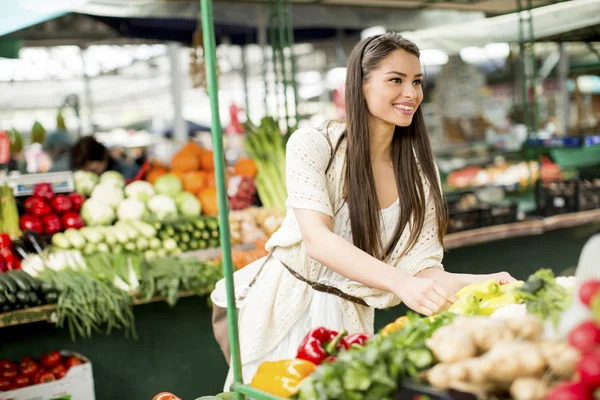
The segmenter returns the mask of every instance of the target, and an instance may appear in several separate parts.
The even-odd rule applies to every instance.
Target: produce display
[[[454,189],[459,189],[472,188],[486,186],[499,186],[510,187],[516,185],[523,187],[528,187],[534,184],[540,177],[540,168],[537,162],[533,161],[527,162],[524,161],[516,163],[506,162],[503,158],[499,157],[494,164],[485,167],[473,166],[466,167],[452,172],[447,176],[447,182],[448,186]]]
[[[427,318],[410,313],[387,325],[375,335],[337,333],[324,327],[311,330],[299,345],[295,359],[267,361],[261,364],[250,383],[255,388],[279,397],[307,400],[328,399],[394,399],[398,398],[542,400],[592,400],[600,398],[600,281],[576,282],[574,277],[554,277],[551,271],[542,269],[533,274],[526,280],[503,285],[493,281],[466,286],[457,293],[458,301],[448,310]],[[562,337],[559,332],[564,320],[573,319],[574,301],[582,306],[575,317],[578,322]]]
[[[72,367],[86,363],[87,361],[74,355],[64,355],[57,351],[51,351],[40,356],[38,360],[29,357],[25,357],[18,362],[14,362],[9,360],[0,360],[0,392],[4,392],[62,379]]]

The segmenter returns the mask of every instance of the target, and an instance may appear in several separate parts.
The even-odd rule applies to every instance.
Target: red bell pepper
[[[49,235],[59,232],[62,230],[62,222],[60,217],[54,214],[50,214],[50,215],[45,216],[42,221],[44,228],[44,232]]]
[[[55,213],[60,214],[62,214],[68,212],[72,210],[72,203],[70,199],[65,195],[56,195],[50,202],[50,203]]]
[[[84,196],[78,193],[71,193],[67,195],[72,204],[72,209],[75,211],[79,212],[85,200]]]
[[[24,205],[26,212],[30,215],[37,217],[42,217],[51,213],[52,211],[51,207],[40,197],[33,196],[24,201]]]
[[[31,215],[24,215],[20,217],[20,227],[22,231],[29,230],[33,230],[39,234],[43,234],[43,224],[39,218]]]
[[[14,388],[13,384],[11,380],[6,378],[0,378],[0,392],[9,391],[13,389]]]
[[[54,193],[52,187],[49,183],[39,183],[34,186],[33,191],[33,195],[43,199],[47,201],[49,201],[54,197]]]
[[[63,227],[66,229],[70,228],[79,229],[85,226],[85,224],[81,216],[76,212],[71,211],[66,213],[62,216]]]
[[[34,379],[34,383],[39,384],[44,383],[51,382],[56,380],[56,378],[52,372],[48,371],[41,371],[36,374]]]
[[[0,247],[11,247],[12,243],[12,242],[9,235],[5,233],[0,233]]]
[[[347,350],[356,346],[363,347],[366,341],[371,338],[374,334],[366,333],[356,333],[347,336],[342,339],[340,344],[343,349]]]
[[[1,249],[0,247],[0,258],[2,258],[4,262],[4,266],[7,271],[18,269],[17,261],[17,257],[13,254],[10,248],[6,247],[2,247]]]
[[[339,332],[320,327],[311,330],[304,338],[297,352],[296,358],[302,359],[314,363],[315,365],[319,365],[327,360],[332,360],[331,357],[336,355],[340,347],[341,340],[347,335],[346,331]]]

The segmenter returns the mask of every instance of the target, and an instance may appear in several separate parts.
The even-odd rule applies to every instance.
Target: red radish
[[[76,212],[66,212],[62,217],[63,226],[65,229],[72,228],[79,229],[86,225],[85,224],[81,216]]]
[[[78,193],[70,193],[68,196],[69,200],[71,200],[73,210],[76,211],[80,211],[81,207],[85,200],[84,196]]]
[[[569,334],[568,339],[569,345],[584,353],[588,350],[596,346],[600,345],[600,329],[594,321],[585,321],[572,330]]]
[[[590,306],[593,299],[596,295],[600,293],[600,280],[590,280],[585,282],[580,286],[579,291],[579,297],[582,303],[586,305],[586,306]]]
[[[584,383],[589,389],[593,391],[596,389],[600,388],[600,357],[596,354],[587,354],[578,362],[577,369],[582,383]]]
[[[38,217],[42,217],[51,213],[52,211],[51,207],[40,197],[33,196],[24,201],[24,207],[27,213],[33,216]]]
[[[48,201],[50,200],[54,197],[54,193],[52,187],[49,183],[39,183],[34,186],[33,191],[33,195],[41,198]]]
[[[20,217],[20,227],[22,231],[29,230],[33,230],[39,234],[43,234],[43,225],[40,219],[31,215],[24,215]]]
[[[589,390],[580,382],[563,382],[554,387],[550,394],[545,400],[593,400],[592,396]]]
[[[52,199],[50,203],[55,213],[61,214],[72,210],[72,203],[70,199],[65,195],[58,195],[53,198]]]

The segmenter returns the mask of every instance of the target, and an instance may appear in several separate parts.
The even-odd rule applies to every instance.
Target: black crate
[[[514,223],[518,221],[518,202],[512,202],[506,205],[494,205],[490,206],[489,211],[488,218],[488,226],[490,226]]]
[[[489,210],[487,207],[478,207],[473,209],[465,211],[458,211],[455,209],[449,208],[447,233],[452,233],[464,231],[479,228],[483,226],[488,218]]]
[[[535,214],[545,217],[561,214],[570,213],[578,211],[578,202],[579,185],[577,180],[571,180],[569,181],[547,182],[537,181],[535,190],[537,210]]]
[[[585,181],[578,181],[578,211],[582,211],[600,208],[600,185],[596,183],[587,180]]]
[[[453,390],[439,390],[426,385],[422,385],[414,383],[402,383],[399,387],[394,397],[394,400],[451,400],[478,400],[477,396],[473,394],[461,392]]]

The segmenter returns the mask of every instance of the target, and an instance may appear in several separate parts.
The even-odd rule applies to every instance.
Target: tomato
[[[24,375],[19,375],[13,380],[15,388],[20,388],[25,387],[31,385],[32,381],[30,376]]]
[[[0,392],[7,391],[14,389],[13,383],[12,383],[10,379],[2,378],[0,378]]]
[[[40,369],[38,364],[30,358],[26,357],[21,361],[19,365],[19,369],[23,375],[31,376],[36,374]]]
[[[40,361],[40,362],[44,367],[49,368],[53,367],[60,363],[62,361],[62,357],[60,353],[57,351],[53,351],[48,353],[41,356]]]
[[[60,363],[56,365],[49,371],[52,372],[54,374],[57,379],[62,379],[66,374],[68,370],[67,369],[65,365],[61,363]]]
[[[0,378],[11,379],[15,378],[18,374],[18,369],[16,364],[10,361],[6,360],[1,360],[0,363]]]
[[[83,362],[78,358],[74,356],[67,358],[66,362],[65,362],[67,369],[69,369],[74,366],[83,364]]]
[[[182,400],[173,394],[168,392],[167,392],[163,392],[158,394],[152,399],[155,400]]]
[[[34,383],[44,383],[51,382],[56,380],[56,377],[49,371],[41,371],[35,376]]]

